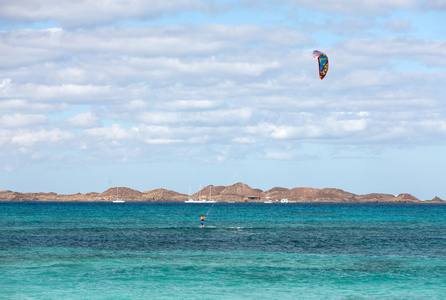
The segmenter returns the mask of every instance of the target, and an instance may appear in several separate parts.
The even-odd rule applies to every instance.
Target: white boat
[[[280,203],[288,203],[289,202],[288,199],[284,198],[280,200]]]
[[[270,199],[269,194],[267,191],[267,195],[265,199],[267,201],[263,202],[267,204],[271,204],[274,202]]]
[[[192,198],[189,198],[189,199],[184,202],[187,203],[215,203],[218,201],[212,200],[200,199],[196,200]]]
[[[184,202],[187,203],[200,203],[204,204],[209,203],[215,203],[218,201],[210,199],[211,197],[211,189],[210,191],[209,198],[210,200],[205,199],[201,198],[200,199],[201,194],[201,190],[197,200],[189,197],[189,199]]]
[[[217,201],[212,199],[211,194],[212,190],[212,186],[210,186],[209,196],[207,202],[208,203],[215,203],[219,201]]]
[[[114,201],[113,199],[113,203],[124,203],[125,201],[119,198],[118,195],[118,186],[116,189],[116,195]]]

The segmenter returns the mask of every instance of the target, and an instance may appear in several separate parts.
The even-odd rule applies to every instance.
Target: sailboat
[[[119,198],[118,195],[118,186],[116,189],[116,195],[114,201],[113,199],[113,203],[124,203],[125,201]]]
[[[213,204],[211,203],[215,203],[218,201],[214,200],[200,199],[201,191],[201,189],[198,197],[198,199],[194,199],[189,196],[188,200],[185,201],[185,203],[202,203],[206,204],[209,203]],[[211,192],[210,193],[211,195]],[[210,196],[209,197],[210,199]]]
[[[217,201],[216,200],[212,200],[211,196],[212,190],[212,186],[210,186],[209,196],[208,199],[210,199],[206,202],[211,203],[216,203]]]

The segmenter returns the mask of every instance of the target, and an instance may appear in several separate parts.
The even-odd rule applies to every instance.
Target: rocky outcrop
[[[393,202],[404,203],[415,203],[420,202],[420,200],[413,196],[409,194],[404,193],[397,196],[396,196]]]
[[[358,195],[344,191],[340,189],[330,188],[319,189],[315,188],[301,187],[290,189],[280,187],[276,187],[266,191],[258,189],[254,189],[243,183],[237,183],[230,186],[216,186],[210,185],[190,196],[194,198],[211,199],[223,202],[264,202],[267,198],[276,201],[285,198],[290,202],[307,203],[380,203],[439,203],[446,204],[446,202],[438,197],[431,200],[422,201],[412,195],[405,193],[397,195],[374,193],[363,195]],[[110,202],[116,197],[117,192],[120,199],[129,202],[182,202],[188,199],[188,195],[165,189],[155,189],[142,192],[125,187],[113,187],[101,193],[95,193],[95,192],[84,194],[79,193],[70,195],[62,195],[55,193],[21,193],[7,190],[5,191],[0,191],[0,201],[63,201]]]
[[[152,202],[182,202],[188,199],[187,195],[178,193],[174,191],[164,189],[160,188],[162,189],[157,189],[146,191],[143,194],[143,200],[141,201]]]
[[[392,202],[395,200],[395,196],[391,194],[373,193],[370,194],[362,195],[357,196],[358,202],[365,203],[377,203],[384,202],[382,203]]]
[[[249,197],[253,199],[255,199],[257,196],[260,200],[261,194],[262,193],[258,190],[254,189],[243,183],[238,183],[231,186],[229,186],[222,190],[221,195],[220,193],[221,199],[223,199],[227,198],[229,200],[226,201],[243,202],[251,202],[254,200],[247,200],[244,198]]]
[[[271,199],[282,199],[286,193],[290,190],[285,188],[280,187],[276,187],[261,193],[262,197],[266,199],[268,197]]]
[[[4,191],[0,192],[0,201],[44,201],[51,202],[49,201],[72,202],[111,202],[118,196],[121,200],[132,202],[158,202],[183,201],[187,199],[187,195],[163,189],[160,189],[149,191],[142,193],[136,190],[124,187],[119,187],[118,190],[116,188],[111,188],[101,193],[97,193],[93,192],[85,194],[77,193],[78,194],[67,195],[52,193],[20,193],[9,191]]]
[[[436,198],[435,196],[432,200],[428,200],[425,202],[430,203],[439,203],[443,204],[441,203],[446,203],[446,201],[443,200],[436,196]]]

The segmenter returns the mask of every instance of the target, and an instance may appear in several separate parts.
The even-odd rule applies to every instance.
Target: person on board
[[[204,221],[206,217],[202,215],[201,216],[200,221],[203,228],[204,226]]]

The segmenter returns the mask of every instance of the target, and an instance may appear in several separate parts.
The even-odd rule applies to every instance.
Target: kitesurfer
[[[204,227],[204,221],[206,217],[202,215],[201,214],[200,222],[202,226],[203,229]]]

